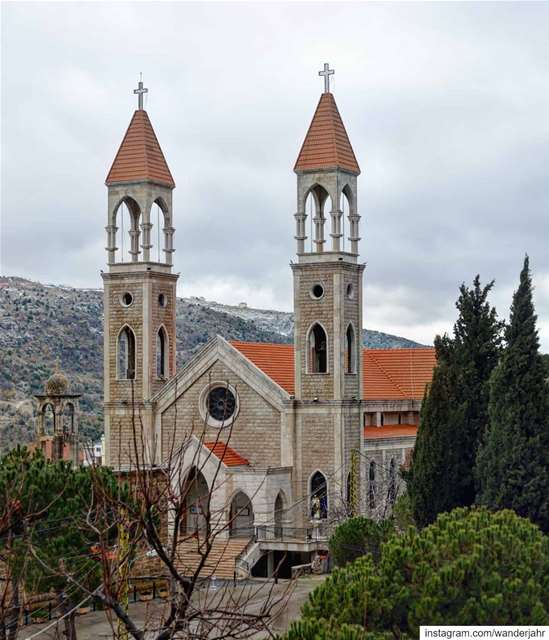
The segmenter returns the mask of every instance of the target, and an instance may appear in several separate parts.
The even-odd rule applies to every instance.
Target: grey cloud
[[[322,88],[315,72],[326,59],[335,67],[334,93],[363,171],[358,187],[363,224],[362,259],[366,261],[366,325],[430,342],[434,332],[451,329],[458,286],[479,272],[484,280],[497,279],[493,298],[501,315],[506,315],[525,251],[532,257],[543,344],[549,350],[549,255],[546,249],[549,151],[549,42],[546,36],[549,8],[546,3],[318,3],[271,4],[211,3],[11,3],[3,6],[3,109],[1,269],[5,273],[79,285],[100,286],[99,270],[104,266],[105,176],[134,109],[132,90],[140,70],[150,91],[146,106],[175,179],[176,269],[182,272],[181,294],[215,291],[226,302],[240,302],[230,297],[247,295],[249,304],[271,304],[289,310],[292,301],[290,263],[294,253],[295,180],[291,169]]]

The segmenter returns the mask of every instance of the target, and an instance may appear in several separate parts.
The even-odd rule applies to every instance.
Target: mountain
[[[17,277],[0,278],[0,451],[33,438],[33,394],[41,392],[43,384],[52,372],[57,357],[70,380],[74,391],[82,393],[80,431],[85,438],[97,439],[102,431],[102,352],[103,346],[102,291],[37,283]],[[199,347],[218,333],[227,339],[283,343],[292,341],[293,314],[277,311],[252,309],[245,304],[230,306],[194,297],[177,299],[177,355],[178,367],[182,366]],[[412,341],[376,331],[364,330],[364,344],[369,347],[390,348],[423,346]]]

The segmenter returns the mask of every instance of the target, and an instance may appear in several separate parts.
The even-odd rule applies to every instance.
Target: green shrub
[[[312,594],[303,608],[303,621],[324,620],[322,629],[343,629],[343,624],[358,626],[374,634],[418,637],[420,625],[544,625],[549,624],[549,539],[532,523],[509,510],[492,513],[485,509],[460,508],[439,516],[435,523],[420,531],[410,528],[404,534],[392,536],[382,547],[380,561],[376,564],[370,554],[334,571]],[[308,640],[315,637],[299,631],[309,627],[293,625],[285,640]]]
[[[372,554],[373,558],[377,561],[380,553],[380,545],[387,540],[394,531],[392,520],[383,520],[378,522],[364,517],[357,516],[349,519],[337,526],[329,541],[329,547],[332,558],[337,566],[342,566],[368,553]]]
[[[385,635],[366,632],[363,627],[355,625],[348,625],[344,624],[340,627],[335,627],[331,625],[324,619],[312,620],[303,619],[295,623],[285,637],[288,640],[372,640],[383,639]]]
[[[392,511],[392,517],[395,529],[398,532],[404,532],[409,526],[416,527],[416,524],[414,518],[412,505],[409,493],[406,492],[400,495],[395,502]]]

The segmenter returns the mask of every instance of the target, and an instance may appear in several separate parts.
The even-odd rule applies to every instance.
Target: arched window
[[[376,493],[376,465],[375,461],[371,461],[369,467],[369,485],[368,489],[369,503],[369,508],[372,509],[375,507]]]
[[[345,362],[345,372],[350,374],[355,373],[355,335],[354,330],[352,324],[349,324],[347,328],[346,335]]]
[[[156,370],[157,378],[163,379],[167,377],[167,336],[164,327],[160,327],[157,333],[156,342]]]
[[[133,331],[126,325],[121,331],[118,337],[117,353],[118,379],[135,379],[136,363],[135,337]]]
[[[389,505],[391,506],[394,504],[396,497],[396,468],[395,459],[391,458],[390,464],[389,475],[388,500]]]
[[[326,519],[328,514],[328,505],[327,482],[323,473],[317,470],[310,479],[310,514],[313,519]]]
[[[327,337],[325,332],[321,325],[315,324],[311,329],[309,333],[309,373],[327,373]]]

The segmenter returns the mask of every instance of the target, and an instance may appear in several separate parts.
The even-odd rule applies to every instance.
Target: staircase
[[[235,574],[237,557],[241,554],[250,542],[249,538],[233,538],[225,539],[217,538],[214,542],[204,565],[199,575],[202,578],[208,578],[215,577],[219,579],[233,579]],[[193,575],[202,559],[198,552],[199,542],[196,538],[183,541],[179,545],[177,555],[177,566],[182,575]]]

